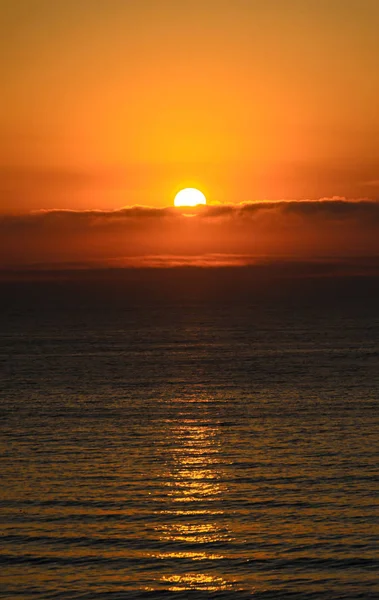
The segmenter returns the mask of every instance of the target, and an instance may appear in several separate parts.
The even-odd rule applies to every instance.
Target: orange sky
[[[2,75],[0,173],[2,211],[13,212],[43,208],[94,208],[111,209],[136,203],[157,206],[171,204],[175,191],[188,184],[200,187],[211,201],[232,202],[285,198],[298,199],[338,195],[377,198],[379,194],[379,68],[379,3],[375,0],[194,0],[185,3],[174,0],[55,0],[0,0],[1,16],[0,55]]]

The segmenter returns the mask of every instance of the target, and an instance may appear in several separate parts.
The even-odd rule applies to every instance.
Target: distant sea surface
[[[173,269],[109,274],[61,276],[52,280],[0,282],[0,472],[0,598],[92,600],[145,598],[362,599],[379,598],[378,512],[379,282],[373,278],[281,277],[245,269]]]

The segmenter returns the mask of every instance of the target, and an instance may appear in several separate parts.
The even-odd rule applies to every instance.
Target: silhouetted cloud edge
[[[155,207],[138,205],[110,210],[102,210],[48,209],[19,214],[0,214],[0,230],[9,230],[27,227],[50,226],[50,227],[81,226],[101,227],[131,221],[140,222],[144,220],[154,221],[184,219],[190,217],[201,220],[255,218],[261,215],[274,214],[285,216],[324,218],[331,221],[350,219],[364,220],[372,224],[379,224],[379,201],[367,199],[348,199],[336,197],[316,200],[292,200],[245,202],[237,204],[210,204],[203,206],[174,208],[176,207]]]

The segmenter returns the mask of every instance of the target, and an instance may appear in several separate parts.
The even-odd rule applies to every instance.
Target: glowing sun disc
[[[199,190],[195,188],[185,188],[178,192],[175,197],[174,202],[175,207],[189,206],[188,207],[196,206],[200,204],[205,205],[206,203],[206,199],[203,193]]]

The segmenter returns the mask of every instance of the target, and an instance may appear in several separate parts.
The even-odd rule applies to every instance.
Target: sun
[[[202,204],[202,205],[206,205],[206,198],[203,193],[199,190],[195,188],[185,188],[178,192],[175,197],[174,204],[176,207],[180,207],[185,206],[190,207]]]

